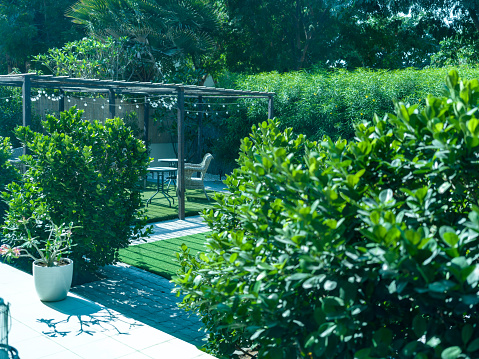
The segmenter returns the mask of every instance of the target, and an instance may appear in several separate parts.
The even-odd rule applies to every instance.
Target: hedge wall
[[[349,140],[353,137],[353,124],[366,120],[371,120],[375,113],[381,117],[394,111],[393,99],[407,103],[421,103],[428,94],[439,96],[444,88],[444,79],[450,68],[432,68],[420,70],[410,68],[396,71],[359,69],[353,72],[342,70],[330,72],[293,72],[281,74],[275,72],[252,75],[224,74],[219,80],[217,86],[221,87],[275,92],[274,107],[274,116],[281,119],[282,130],[291,126],[296,133],[302,133],[312,140],[317,140],[328,134],[334,141],[340,137]],[[215,121],[221,134],[214,142],[215,159],[230,169],[234,166],[241,139],[247,136],[252,125],[264,121],[267,113],[267,102],[263,100],[241,100],[239,111],[232,111],[228,117],[222,116]],[[463,79],[479,78],[479,68],[464,67],[460,69]]]

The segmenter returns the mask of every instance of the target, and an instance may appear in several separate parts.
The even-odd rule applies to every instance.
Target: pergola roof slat
[[[238,90],[181,84],[169,84],[146,82],[118,80],[106,80],[79,78],[73,78],[66,76],[40,75],[33,73],[28,74],[0,75],[0,84],[8,86],[22,86],[25,77],[29,77],[31,82],[31,86],[35,88],[60,88],[67,91],[92,92],[96,92],[100,90],[108,91],[112,90],[127,93],[147,92],[151,94],[161,94],[176,93],[181,88],[187,97],[193,95],[200,96],[246,96],[251,95],[256,98],[261,97],[265,98],[274,96],[273,92],[266,92]]]
[[[104,98],[109,100],[110,115],[115,117],[115,94],[140,94],[144,96],[177,96],[178,124],[178,158],[182,160],[178,161],[178,177],[177,185],[179,217],[182,221],[185,217],[184,164],[184,129],[183,125],[185,109],[184,104],[185,97],[192,98],[196,97],[217,98],[268,98],[268,119],[273,117],[273,92],[266,92],[229,89],[181,84],[169,84],[119,80],[108,80],[73,78],[66,76],[38,75],[34,73],[27,74],[0,75],[0,86],[11,86],[22,87],[23,99],[23,122],[25,126],[31,124],[31,88],[38,88],[58,89],[64,91],[87,93],[102,93],[109,94]],[[148,137],[148,111],[145,110],[145,140],[146,144]]]

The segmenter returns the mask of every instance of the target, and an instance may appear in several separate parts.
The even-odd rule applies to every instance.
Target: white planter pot
[[[36,291],[41,301],[59,301],[65,299],[71,286],[73,273],[73,261],[69,259],[64,259],[70,263],[65,265],[50,267],[45,267],[37,264],[38,260],[33,263],[33,274]]]

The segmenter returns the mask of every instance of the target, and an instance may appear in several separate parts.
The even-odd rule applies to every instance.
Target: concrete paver
[[[100,272],[104,279],[74,287],[64,301],[49,303],[41,302],[35,293],[32,276],[0,262],[0,297],[10,304],[12,324],[8,343],[18,350],[21,359],[83,358],[120,359],[166,358],[185,359],[214,359],[214,357],[199,350],[196,346],[201,346],[206,333],[199,331],[200,325],[199,318],[192,316],[177,307],[179,299],[171,291],[175,286],[166,279],[122,263],[102,268]],[[161,240],[163,234],[169,238],[183,236],[186,230],[193,230],[189,234],[202,233],[208,230],[199,217],[190,218],[186,221],[169,221],[157,226],[159,233],[155,240]]]
[[[164,332],[196,345],[202,345],[205,333],[200,331],[200,320],[196,317],[189,317],[185,311],[177,307],[177,303],[181,300],[171,292],[174,287],[167,279],[122,263],[112,266],[106,266],[100,270],[100,274],[108,279],[96,281],[72,288],[72,292],[122,313],[128,313],[129,317],[145,323]]]

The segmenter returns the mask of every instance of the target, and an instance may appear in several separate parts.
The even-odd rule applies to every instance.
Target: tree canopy
[[[81,30],[73,24],[64,14],[66,9],[73,4],[75,0],[3,0],[0,4],[0,60],[1,72],[10,71],[17,66],[22,72],[26,70],[29,64],[30,56],[43,52],[52,47],[61,46],[66,42],[80,38],[82,34]]]
[[[80,0],[66,13],[74,22],[83,26],[87,29],[89,35],[100,39],[104,39],[110,36],[116,39],[126,38],[130,43],[130,47],[136,49],[136,57],[141,60],[142,74],[138,74],[137,79],[144,81],[154,79],[163,64],[165,58],[190,58],[196,67],[200,66],[202,56],[214,50],[215,46],[214,36],[219,26],[219,19],[214,9],[207,1],[199,0],[184,1],[154,0],[144,0],[140,1],[128,0]]]
[[[134,78],[140,80],[162,80],[162,74],[175,72],[175,64],[194,72],[197,78],[206,73],[225,70],[252,73],[264,71],[284,72],[301,69],[341,67],[351,69],[360,67],[393,69],[411,67],[421,68],[430,64],[469,63],[479,56],[474,47],[479,40],[479,1],[475,0],[253,0],[50,0],[4,0],[0,5],[0,63],[3,72],[17,66],[24,72],[32,57],[53,48],[59,48],[86,35],[102,42],[107,38],[127,40],[127,48],[132,57]]]
[[[433,8],[414,12],[410,14],[409,7],[387,1],[357,0],[344,1],[316,0],[285,0],[281,1],[269,0],[258,1],[248,0],[220,0],[227,20],[223,22],[223,34],[219,44],[224,53],[226,66],[235,71],[247,71],[251,72],[276,70],[281,72],[309,68],[313,66],[354,68],[358,67],[383,68],[423,67],[428,64],[430,55],[439,49],[439,40],[451,31],[445,22],[437,17]]]

